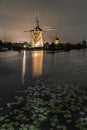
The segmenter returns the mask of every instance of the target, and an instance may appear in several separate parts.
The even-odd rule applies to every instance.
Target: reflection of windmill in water
[[[54,29],[50,27],[46,27],[40,28],[39,21],[39,12],[35,18],[36,23],[35,21],[36,25],[37,26],[33,29],[27,30],[23,32],[30,32],[32,37],[32,47],[43,47],[43,36],[47,31],[54,30]]]

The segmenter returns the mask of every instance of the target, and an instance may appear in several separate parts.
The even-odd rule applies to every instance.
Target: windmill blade
[[[28,32],[35,31],[31,29],[30,30],[26,30],[23,32]]]
[[[53,28],[48,28],[50,29],[46,29],[48,30],[46,31],[57,30]]]
[[[30,32],[30,30],[26,30],[23,32]]]
[[[35,28],[36,26],[39,27],[39,11],[37,12],[35,12],[35,25],[36,23]]]
[[[42,31],[53,31],[57,29],[52,28],[45,28],[47,29],[42,29]]]
[[[41,29],[44,31],[50,31],[55,30],[55,28],[48,26],[44,27]]]
[[[42,28],[44,29],[48,29],[53,27],[48,26],[45,26],[45,27]]]

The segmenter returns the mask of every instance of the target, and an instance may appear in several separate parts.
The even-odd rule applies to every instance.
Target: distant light
[[[26,48],[26,45],[24,45],[24,48]]]
[[[39,47],[39,44],[41,43],[37,42],[36,42],[34,46],[37,47]]]
[[[17,43],[24,43],[28,41],[29,42],[27,39],[21,39],[21,38],[17,40]]]

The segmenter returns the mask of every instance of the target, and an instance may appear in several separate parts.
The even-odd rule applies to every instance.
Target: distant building
[[[54,41],[55,45],[56,45],[60,44],[60,40],[57,36],[56,39]]]
[[[86,46],[86,41],[84,40],[82,40],[82,46],[84,49],[87,45]]]

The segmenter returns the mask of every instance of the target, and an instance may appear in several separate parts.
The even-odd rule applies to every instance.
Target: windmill
[[[54,30],[54,28],[50,27],[46,27],[40,28],[39,21],[39,12],[35,17],[35,24],[36,24],[34,29],[32,29],[24,31],[25,32],[30,32],[32,37],[32,47],[43,47],[43,35],[48,31]]]
[[[56,36],[54,41],[55,45],[61,44],[60,43],[60,38],[59,40],[58,36],[56,32]]]

